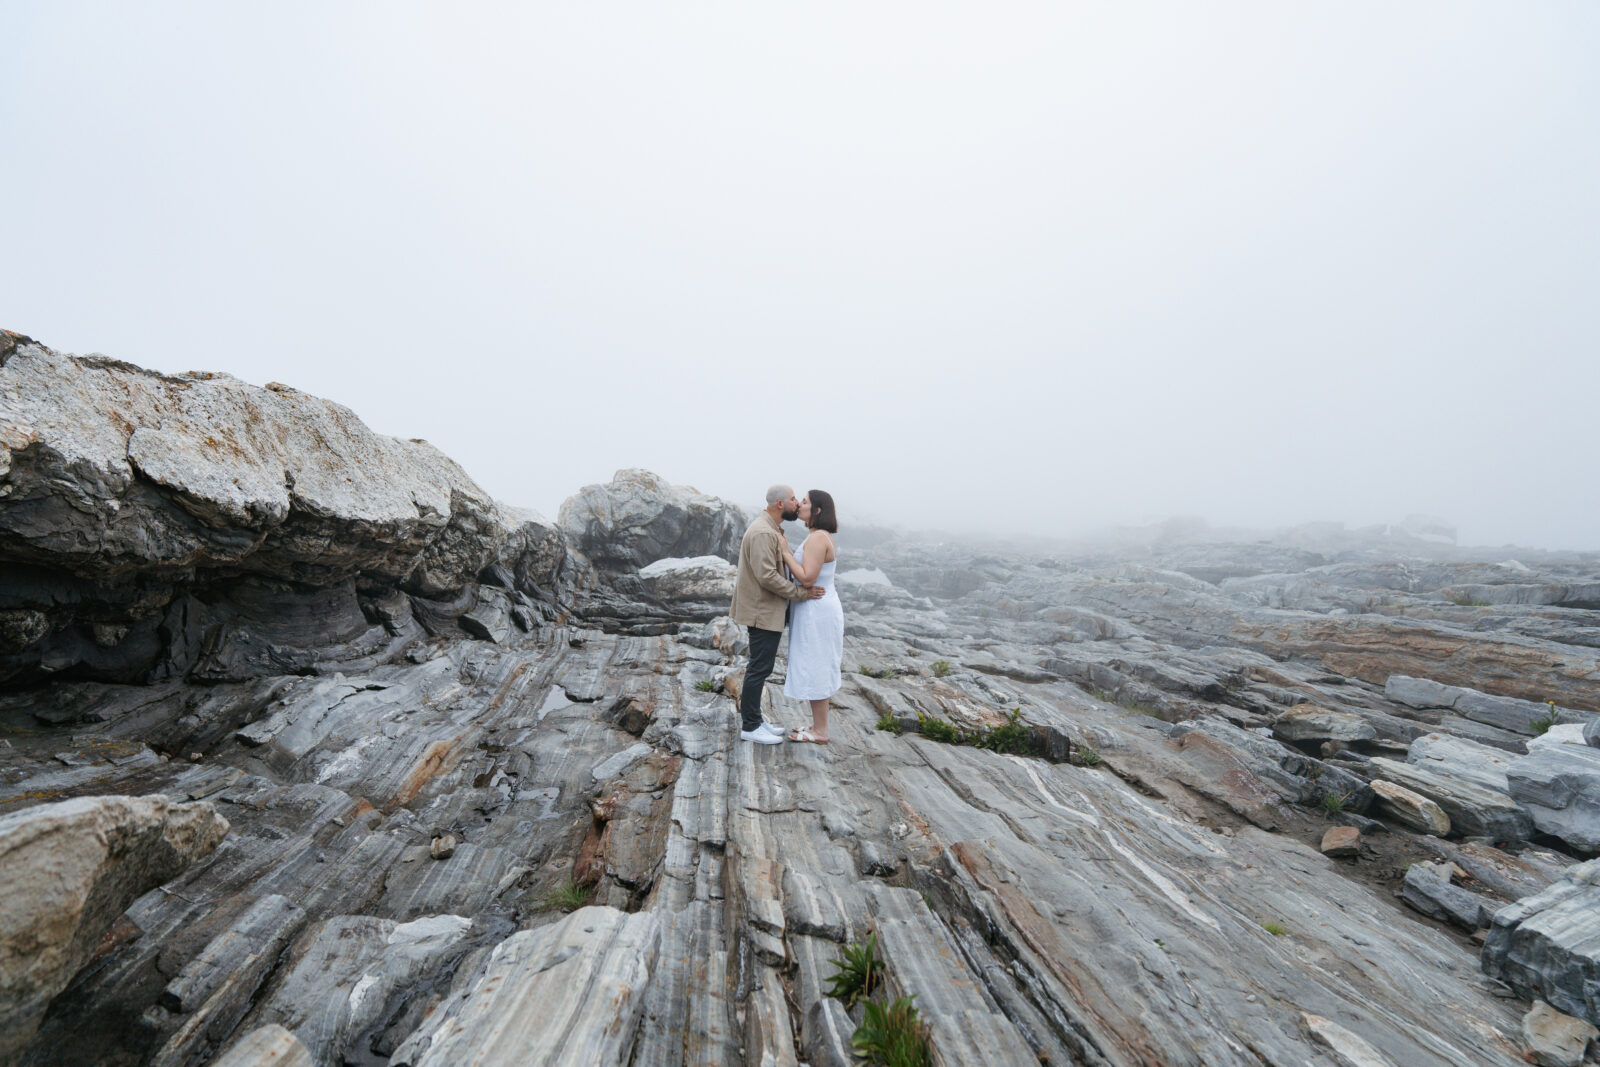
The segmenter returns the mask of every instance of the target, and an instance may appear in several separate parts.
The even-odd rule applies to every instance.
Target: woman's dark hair
[[[830,494],[821,490],[813,489],[808,491],[812,512],[808,527],[812,529],[821,529],[831,533],[837,533],[837,520],[834,502]]]

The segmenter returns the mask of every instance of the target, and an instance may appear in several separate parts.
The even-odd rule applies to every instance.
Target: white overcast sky
[[[67,352],[101,352],[162,370],[220,369],[257,384],[279,380],[348,405],[378,431],[433,441],[500,499],[553,514],[568,494],[634,465],[753,506],[773,480],[832,490],[842,517],[1042,534],[1181,513],[1266,526],[1329,518],[1362,524],[1436,513],[1472,543],[1600,548],[1595,422],[1600,380],[1600,4],[1525,2],[884,4],[0,3],[0,324]]]

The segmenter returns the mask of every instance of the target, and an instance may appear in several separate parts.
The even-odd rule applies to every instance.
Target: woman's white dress
[[[804,700],[815,700],[831,697],[842,685],[843,614],[834,579],[836,561],[824,563],[814,584],[824,587],[827,593],[821,598],[792,602],[789,621],[789,644],[786,676],[783,691],[786,697]]]

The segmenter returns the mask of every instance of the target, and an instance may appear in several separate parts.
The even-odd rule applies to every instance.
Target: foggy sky
[[[1364,525],[1427,512],[1456,522],[1464,543],[1600,548],[1593,423],[1600,380],[1600,7],[1592,3],[1056,4],[571,5],[0,3],[7,61],[0,70],[0,324],[67,352],[96,351],[162,370],[218,369],[257,384],[279,380],[348,405],[377,431],[433,441],[498,498],[553,514],[571,492],[634,465],[754,507],[772,480],[834,492],[842,518],[1045,535],[1178,513],[1260,526],[1330,518]]]

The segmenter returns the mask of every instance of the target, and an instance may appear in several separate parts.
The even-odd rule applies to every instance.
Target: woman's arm
[[[802,547],[801,561],[796,561],[791,557],[785,561],[802,585],[809,585],[815,582],[824,563],[827,549],[825,536],[814,534],[807,538]]]
[[[802,561],[796,559],[785,544],[783,549],[785,563],[798,582],[808,586],[815,582],[825,560],[826,549],[822,538],[817,536],[809,536],[802,546]]]

